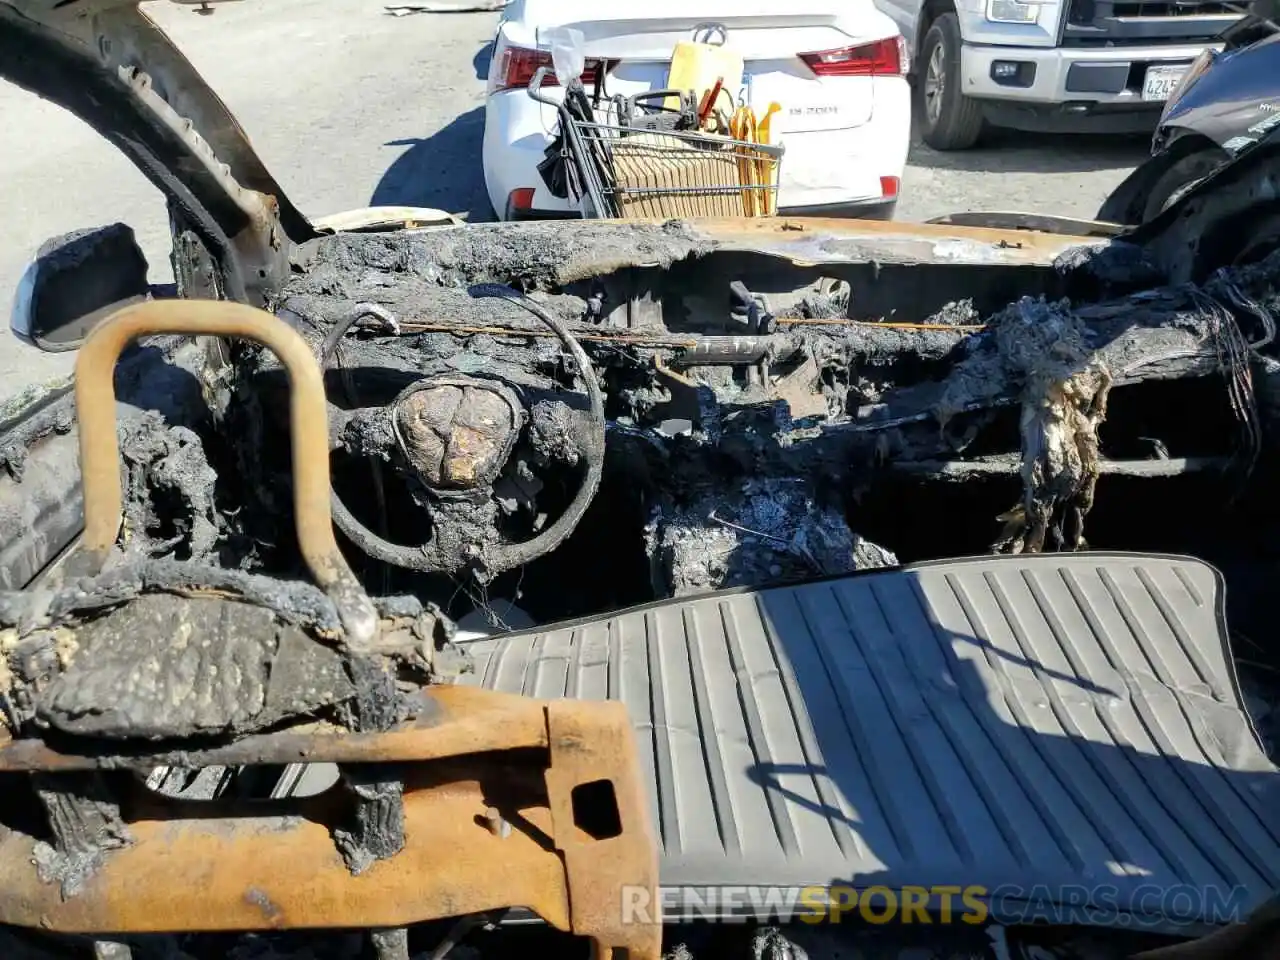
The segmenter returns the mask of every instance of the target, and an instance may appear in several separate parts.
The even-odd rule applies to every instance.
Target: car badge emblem
[[[727,42],[728,30],[725,25],[718,23],[702,23],[694,27],[693,34],[694,42],[722,46]]]

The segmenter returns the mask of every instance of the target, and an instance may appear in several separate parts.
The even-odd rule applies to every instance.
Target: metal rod
[[[695,344],[672,361],[682,366],[697,365],[756,363],[766,359],[785,360],[795,355],[800,348],[799,342],[787,335],[777,336],[701,336]]]

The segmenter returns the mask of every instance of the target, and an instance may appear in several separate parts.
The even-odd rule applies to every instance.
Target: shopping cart
[[[639,97],[590,103],[580,83],[572,82],[560,102],[540,92],[550,68],[542,67],[532,77],[527,92],[536,101],[557,110],[560,133],[560,159],[566,166],[569,196],[576,201],[583,216],[590,219],[694,217],[703,216],[765,217],[775,215],[783,147],[680,128],[680,120],[688,117],[689,110],[673,110],[660,104],[677,91],[659,91]]]

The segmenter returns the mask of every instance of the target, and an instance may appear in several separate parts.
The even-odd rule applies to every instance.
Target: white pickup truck
[[[1163,104],[1192,60],[1241,14],[1240,5],[1212,0],[875,0],[878,7],[897,22],[912,52],[915,75],[915,111],[924,142],[938,150],[964,150],[976,144],[984,123],[1037,132],[1145,132],[1153,130]]]

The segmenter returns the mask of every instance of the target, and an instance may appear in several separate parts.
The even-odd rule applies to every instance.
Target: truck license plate
[[[1168,99],[1186,71],[1186,65],[1177,65],[1173,66],[1152,66],[1147,69],[1144,80],[1142,97],[1144,101],[1164,101]]]

